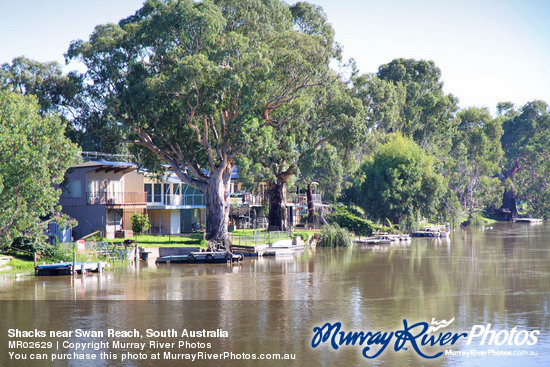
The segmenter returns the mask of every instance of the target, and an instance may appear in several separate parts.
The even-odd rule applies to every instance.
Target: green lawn
[[[149,248],[158,247],[206,247],[206,241],[203,240],[203,233],[201,232],[191,234],[178,236],[158,235],[138,235],[130,238],[122,239],[120,238],[107,241],[117,244],[122,244],[123,241],[128,240],[132,240],[136,241],[139,247]]]
[[[34,273],[34,261],[27,258],[12,257],[12,260],[5,265],[13,268],[9,270],[0,271],[0,275],[7,274],[11,275],[15,274],[24,273]]]
[[[203,232],[196,232],[198,233],[186,234],[179,236],[157,235],[139,235],[129,238],[121,238],[105,241],[117,244],[121,244],[126,240],[132,240],[137,242],[139,247],[149,248],[158,247],[197,247],[206,248],[207,243],[203,238]],[[288,235],[283,233],[279,234],[270,234],[263,229],[259,230],[249,229],[239,229],[229,234],[233,237],[233,244],[238,245],[240,241],[243,246],[245,242],[249,245],[256,244],[265,244],[265,240],[273,242],[285,239],[291,239]],[[293,232],[294,235],[301,236],[307,240],[315,233],[320,231],[313,231],[301,230]],[[257,241],[253,241],[254,234],[259,232],[256,236]]]

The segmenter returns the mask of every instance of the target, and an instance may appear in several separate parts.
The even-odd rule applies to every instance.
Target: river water
[[[550,366],[550,223],[536,225],[500,223],[487,230],[476,229],[454,231],[448,240],[432,239],[414,239],[407,244],[338,250],[310,249],[298,256],[285,258],[247,258],[239,264],[182,264],[117,267],[104,273],[79,276],[0,278],[0,342],[2,346],[0,366],[181,366],[186,353],[198,359],[185,365],[209,366],[222,364],[232,366],[433,366]],[[314,328],[327,324],[341,323],[341,330],[376,334],[362,344],[338,346],[339,337],[335,338],[337,350],[330,345],[331,337],[314,348]],[[435,337],[447,333],[459,339],[436,342],[436,346],[422,345],[421,339],[423,327],[442,320],[453,321],[449,326],[432,332]],[[7,343],[17,340],[53,342],[43,349],[15,348]],[[9,329],[46,331],[44,338],[27,338],[9,335]],[[203,331],[221,329],[220,334],[208,337],[181,335],[182,331]],[[408,328],[411,335],[421,334],[417,339],[400,343],[396,333]],[[290,360],[255,360],[251,358],[276,358],[268,354],[289,354]],[[138,335],[107,335],[109,329],[116,331],[137,330]],[[30,361],[31,353],[44,353],[47,361]],[[76,335],[76,329],[101,332],[105,335]],[[113,345],[113,341],[144,343],[143,350],[136,345]],[[89,344],[81,351],[75,343],[93,343],[107,340],[108,345]],[[231,355],[222,361],[209,360],[215,353]],[[53,336],[50,331],[73,331],[71,335]],[[164,336],[146,335],[147,329],[164,332]],[[96,360],[76,360],[84,354],[95,355]],[[69,360],[51,361],[52,354]],[[384,345],[383,332],[389,340],[384,350]],[[175,344],[154,345],[154,341]]]

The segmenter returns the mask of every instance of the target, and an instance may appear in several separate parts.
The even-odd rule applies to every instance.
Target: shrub
[[[322,227],[322,231],[317,244],[318,247],[332,248],[345,247],[349,247],[351,244],[351,238],[349,232],[345,228],[341,228],[338,224],[335,224]]]
[[[368,236],[372,234],[374,225],[368,220],[359,217],[353,214],[345,208],[339,208],[336,212],[329,214],[327,219],[331,223],[336,224],[340,227],[346,228],[350,231],[359,236]]]
[[[141,234],[148,231],[150,227],[150,223],[148,215],[140,212],[135,212],[131,217],[132,231],[133,229],[134,234]]]
[[[294,236],[299,236],[304,242],[308,242],[311,236],[310,233],[306,232],[302,232],[296,231],[294,232]]]

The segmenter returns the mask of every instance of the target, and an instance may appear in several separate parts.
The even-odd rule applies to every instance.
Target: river
[[[226,365],[231,366],[488,366],[548,366],[550,362],[550,223],[534,225],[499,223],[488,229],[455,230],[448,239],[414,239],[407,244],[349,249],[310,249],[298,256],[286,258],[247,258],[239,264],[188,264],[119,266],[104,273],[73,276],[0,278],[1,334],[0,366],[182,366],[184,361],[175,358],[196,358],[192,366]],[[372,333],[361,345],[338,345],[339,337],[335,338],[337,349],[330,345],[331,339],[315,341],[314,328],[327,324],[341,324],[342,331]],[[410,336],[420,334],[424,325],[434,326],[443,320],[452,321],[450,325],[432,332],[436,336],[449,332],[449,339],[436,341],[435,346],[422,345],[421,338],[399,343],[399,332],[409,327]],[[26,344],[16,348],[8,342],[17,340],[52,342],[35,351]],[[23,331],[45,331],[45,338],[10,336],[9,329]],[[204,329],[218,333],[214,335],[187,335]],[[74,330],[91,331],[104,334],[84,335]],[[50,335],[51,331],[72,332],[68,335]],[[47,361],[34,361],[40,352]],[[70,359],[51,361],[52,355]],[[85,355],[96,360],[77,360]],[[294,358],[283,361],[263,358],[278,358]],[[216,356],[225,360],[212,360]]]

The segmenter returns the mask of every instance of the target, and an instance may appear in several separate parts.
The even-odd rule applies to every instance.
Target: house
[[[202,228],[205,228],[206,220],[205,201],[201,192],[197,189],[184,183],[174,175],[163,177],[159,179],[152,175],[145,173],[143,175],[143,185],[146,195],[147,211],[149,215],[151,227],[150,232],[153,234],[176,234],[188,232]]]
[[[139,169],[136,164],[127,162],[114,162],[102,160],[94,160],[74,165],[68,170],[59,203],[62,207],[62,212],[77,220],[79,225],[73,229],[74,238],[80,238],[98,230],[103,231],[108,239],[117,236],[128,236],[132,230],[130,217],[137,211],[148,213],[151,225],[150,234],[177,234],[203,228],[205,224],[205,205],[203,196],[197,189],[183,183],[174,175],[158,179],[153,175]]]
[[[117,232],[126,231],[131,231],[131,216],[137,211],[143,211],[147,209],[146,195],[143,184],[143,175],[138,172],[138,166],[132,163],[124,162],[112,162],[99,160],[81,163],[73,166],[67,171],[65,181],[61,186],[62,192],[59,203],[62,207],[62,212],[77,220],[78,224],[73,230],[73,238],[80,238],[99,230],[104,232],[108,238],[114,238]]]
[[[67,172],[59,203],[62,207],[62,212],[77,220],[79,225],[72,230],[74,238],[80,238],[99,230],[105,233],[107,238],[124,237],[132,236],[131,216],[137,211],[148,214],[151,226],[148,233],[165,235],[185,233],[206,227],[205,199],[199,190],[182,182],[175,174],[168,174],[162,177],[157,176],[140,169],[136,164],[128,162],[115,162],[95,159],[72,166]],[[253,194],[244,190],[235,169],[232,175],[230,206],[231,223],[240,228],[267,228],[267,221],[265,212],[267,184],[258,182]],[[301,213],[308,212],[304,194],[297,193],[288,203],[289,225],[296,225]],[[320,204],[320,195],[315,194],[315,202]]]

